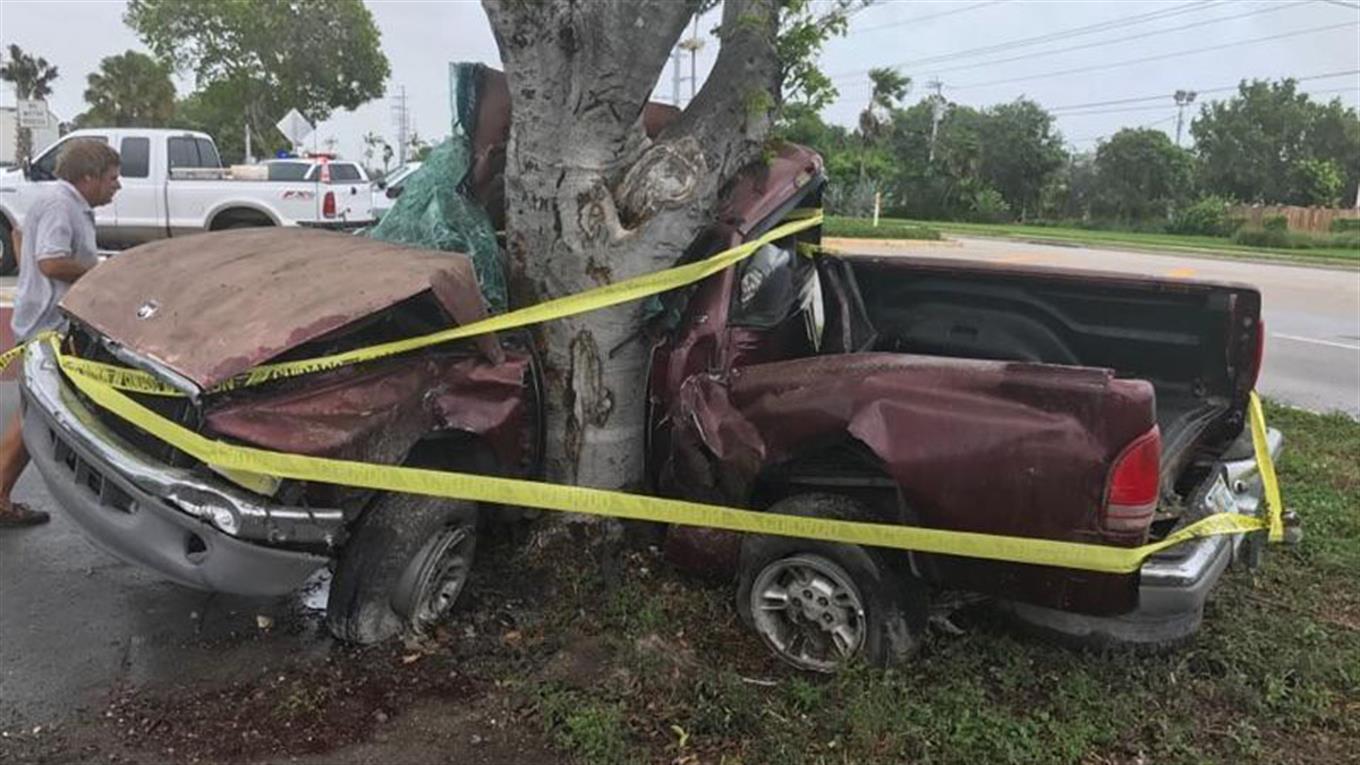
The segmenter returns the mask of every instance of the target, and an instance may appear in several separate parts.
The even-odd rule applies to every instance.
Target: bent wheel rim
[[[417,558],[418,572],[415,593],[416,607],[411,615],[412,626],[418,631],[424,631],[442,619],[452,608],[467,581],[471,566],[471,551],[474,538],[470,529],[462,524],[443,528],[429,540]]]
[[[861,652],[866,639],[867,623],[863,596],[851,577],[843,568],[830,559],[814,555],[796,555],[769,563],[756,577],[750,593],[750,608],[756,630],[768,646],[782,659],[803,669],[825,672],[837,670]]]

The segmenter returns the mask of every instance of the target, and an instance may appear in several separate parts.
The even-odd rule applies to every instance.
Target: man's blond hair
[[[74,183],[89,177],[102,178],[107,171],[120,165],[120,158],[117,152],[104,142],[96,139],[74,139],[61,149],[55,164],[55,173],[58,178]]]

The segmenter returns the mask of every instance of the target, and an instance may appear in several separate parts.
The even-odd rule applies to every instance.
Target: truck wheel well
[[[489,443],[479,434],[461,430],[450,430],[429,433],[412,447],[404,463],[407,467],[419,467],[500,477],[519,477],[515,471],[504,466]],[[487,503],[479,503],[483,511],[481,515],[485,525],[492,526],[511,525],[537,516],[539,511]]]
[[[767,508],[788,497],[810,493],[826,493],[846,497],[860,503],[876,521],[894,523],[911,522],[910,513],[893,478],[888,473],[879,458],[865,445],[856,439],[847,437],[843,442],[803,454],[785,462],[767,467],[754,482],[750,507]]]
[[[268,227],[276,225],[272,218],[261,211],[249,208],[239,207],[237,208],[229,208],[216,214],[209,225],[208,231],[216,231],[237,228],[260,227]]]

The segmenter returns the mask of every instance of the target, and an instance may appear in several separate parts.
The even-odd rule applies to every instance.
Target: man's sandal
[[[50,520],[50,514],[44,511],[34,510],[23,504],[15,502],[0,501],[0,528],[24,527],[44,524]]]

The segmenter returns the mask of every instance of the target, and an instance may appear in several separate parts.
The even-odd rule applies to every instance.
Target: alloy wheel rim
[[[754,580],[750,596],[750,607],[756,630],[780,658],[803,669],[830,673],[843,666],[863,649],[867,633],[867,623],[863,597],[850,575],[834,561],[816,555],[797,555],[775,561],[765,567]]]

